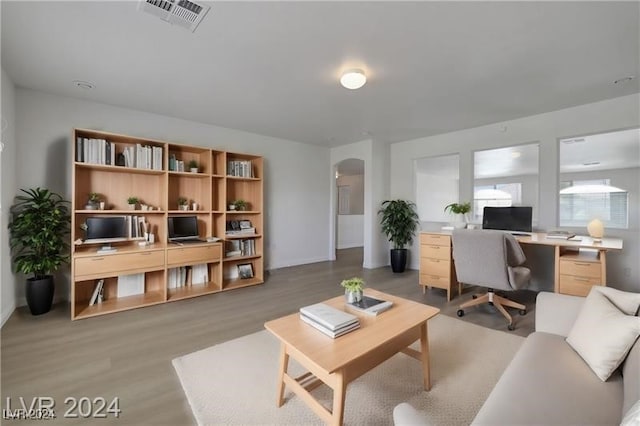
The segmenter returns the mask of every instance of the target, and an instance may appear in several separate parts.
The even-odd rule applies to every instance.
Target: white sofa
[[[477,425],[607,425],[619,424],[631,407],[637,408],[640,398],[640,339],[636,340],[626,359],[607,381],[601,381],[575,350],[565,341],[584,302],[585,298],[542,292],[537,297],[535,326],[536,331],[529,335],[508,366],[473,421]],[[394,421],[396,425],[409,425],[426,424],[417,411],[404,402],[394,409]]]

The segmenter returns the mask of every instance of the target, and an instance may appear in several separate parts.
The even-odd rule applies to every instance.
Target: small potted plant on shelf
[[[88,210],[95,210],[99,209],[100,203],[100,196],[98,193],[94,192],[90,192],[88,196],[88,200],[86,206],[85,204],[85,209]]]
[[[236,200],[232,203],[235,207],[235,209],[239,211],[243,211],[248,210],[249,204],[249,203],[244,200],[240,199],[237,200]]]
[[[135,210],[139,200],[138,198],[134,196],[131,196],[127,198],[127,200],[128,208],[131,210]]]
[[[340,285],[345,289],[345,298],[347,303],[351,303],[358,302],[362,300],[364,284],[365,284],[362,278],[356,277],[351,278],[343,280]]]
[[[188,210],[189,203],[188,202],[187,198],[181,197],[180,196],[177,200],[179,210]]]
[[[54,277],[52,273],[58,269],[61,264],[68,262],[68,238],[70,219],[68,204],[61,196],[46,189],[37,188],[26,190],[20,190],[27,195],[16,196],[16,203],[10,208],[10,222],[8,227],[10,232],[10,247],[13,257],[13,264],[16,271],[26,275],[33,274],[26,281],[26,300],[32,315],[39,315],[47,312],[51,309],[54,292]]]
[[[188,166],[189,168],[191,173],[198,173],[198,164],[196,160],[191,160],[188,162]]]
[[[471,209],[471,205],[469,201],[464,203],[452,203],[444,207],[445,212],[449,211],[451,213],[455,215],[455,219],[452,223],[452,227],[460,229],[466,228],[468,221],[467,214]]]

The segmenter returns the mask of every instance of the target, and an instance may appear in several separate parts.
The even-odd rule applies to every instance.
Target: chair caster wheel
[[[464,310],[461,309],[457,311],[457,316],[459,317],[463,317],[464,315]]]
[[[516,327],[512,324],[509,324],[507,328],[508,328],[509,331],[513,331],[515,328]]]
[[[527,311],[526,309],[522,309],[524,310],[519,310],[519,314],[523,316],[526,315]]]
[[[472,299],[477,299],[478,296],[474,294],[473,296],[472,294]]]
[[[494,303],[490,301],[490,302],[487,303],[492,306],[494,305]]]

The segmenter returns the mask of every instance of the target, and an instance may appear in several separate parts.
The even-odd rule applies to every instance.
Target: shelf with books
[[[263,279],[263,159],[258,156],[86,129],[73,129],[72,158],[72,232],[71,267],[72,319],[82,318],[262,283]],[[194,252],[178,255],[177,245],[168,243],[168,220],[179,216],[196,216],[199,238],[216,237],[221,239],[220,248],[227,240],[244,242],[253,249],[233,260],[223,261],[224,249],[214,256]],[[200,264],[205,264],[209,275],[203,283],[180,288],[169,288],[168,273],[174,267],[194,267]],[[143,273],[145,277],[145,293],[117,297],[110,293],[117,285],[119,274]],[[255,232],[225,238],[227,221],[247,221]],[[104,279],[105,298],[99,306],[88,306],[95,280]],[[224,278],[225,266],[232,266],[236,274],[240,268],[245,275],[249,269],[252,277],[241,280],[238,285],[224,286],[234,280]],[[111,223],[115,229],[105,238],[87,236],[90,222],[93,230],[100,229],[99,224]],[[248,211],[229,212],[228,208],[231,201],[246,201]],[[185,198],[189,203],[189,210],[184,210],[178,207],[178,198]],[[129,209],[129,198],[138,198],[137,209]],[[193,160],[197,163],[197,171],[191,172],[188,163]],[[126,221],[128,217],[137,227],[129,226]],[[116,221],[123,216],[125,225]]]
[[[162,303],[165,299],[164,283],[166,274],[164,270],[140,272],[142,282],[141,291],[135,291],[139,294],[129,292],[126,296],[118,297],[119,293],[124,295],[123,282],[121,276],[110,276],[102,278],[86,279],[76,282],[72,290],[73,307],[72,312],[72,318],[77,319],[130,309],[134,307],[146,306],[153,304]],[[102,302],[90,305],[91,298],[100,280],[103,280],[103,298]],[[128,276],[135,275],[127,272]]]

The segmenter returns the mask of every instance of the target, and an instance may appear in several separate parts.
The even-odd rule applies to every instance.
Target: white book
[[[337,331],[333,331],[328,329],[320,324],[302,314],[300,316],[301,320],[315,328],[323,333],[328,336],[334,338],[341,336],[354,330],[360,328],[360,323],[358,322],[352,324]]]
[[[140,273],[136,274],[124,275],[118,276],[117,289],[117,298],[141,294],[144,294],[145,273]]]
[[[97,283],[90,299],[89,306],[91,306],[95,304],[101,291],[104,284],[104,280],[100,279]]]
[[[356,316],[345,312],[322,303],[316,304],[300,308],[300,313],[319,323],[330,330],[334,331],[359,321]]]

